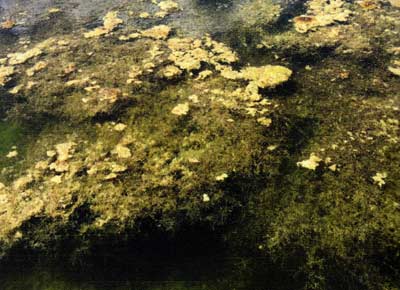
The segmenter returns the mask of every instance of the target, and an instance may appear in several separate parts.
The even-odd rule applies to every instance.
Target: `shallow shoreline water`
[[[323,0],[295,1],[248,0],[244,1],[129,1],[125,0],[55,1],[0,1],[0,290],[18,290],[201,289],[273,289],[346,289],[399,290],[400,218],[400,39],[400,9],[396,0],[327,1]]]

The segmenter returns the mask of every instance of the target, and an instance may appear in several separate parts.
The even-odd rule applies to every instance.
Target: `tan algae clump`
[[[351,14],[351,11],[343,7],[345,2],[341,0],[334,0],[330,1],[322,0],[311,0],[308,4],[308,9],[306,15],[302,15],[294,18],[294,24],[296,31],[301,33],[305,33],[311,30],[315,30],[316,28],[321,27],[327,26],[333,24],[337,22],[343,22],[347,21]]]
[[[194,70],[200,69],[202,63],[207,63],[213,65],[218,71],[224,65],[237,61],[238,57],[232,50],[223,44],[212,40],[212,39],[207,36],[201,39],[185,38],[172,38],[168,40],[168,48],[172,51],[168,59],[172,61],[180,68],[189,72]]]
[[[179,10],[179,5],[178,3],[171,0],[166,0],[158,3],[157,6],[159,7],[160,11],[157,12],[153,15],[158,18],[163,18],[170,14]]]
[[[245,90],[242,97],[244,99],[258,101],[261,99],[261,95],[259,93],[259,88],[272,88],[285,82],[289,79],[292,74],[291,70],[287,68],[282,66],[278,66],[266,65],[267,66],[255,67],[249,67],[245,68],[240,71],[234,71],[231,67],[227,66],[223,66],[221,69],[221,76],[228,79],[235,80],[240,80],[242,79],[250,81]]]
[[[14,74],[14,67],[10,66],[0,66],[0,87],[5,85],[9,80],[9,77]]]
[[[4,29],[7,30],[13,28],[15,25],[16,24],[15,21],[11,20],[7,20],[5,21],[0,23],[0,29]]]
[[[255,67],[248,67],[242,70],[241,69],[240,78],[252,81],[260,88],[272,88],[287,81],[290,77],[293,72],[289,69],[283,66],[279,66],[265,65],[267,66]]]
[[[394,60],[392,66],[389,66],[388,69],[391,73],[397,76],[400,76],[400,61],[396,60],[395,62]]]
[[[304,160],[299,162],[297,162],[297,166],[312,170],[316,170],[316,169],[321,161],[322,161],[322,159],[313,153],[311,153],[309,159]]]
[[[167,39],[171,31],[171,28],[165,25],[158,25],[143,31],[142,32],[142,36],[151,38],[156,39],[163,40]]]
[[[389,0],[389,2],[393,7],[400,8],[400,0]]]
[[[158,2],[158,7],[163,11],[169,13],[177,11],[179,8],[179,7],[178,3],[171,0],[167,0],[163,1],[162,0],[159,4]]]
[[[94,92],[89,96],[82,99],[82,105],[87,111],[89,115],[93,116],[99,113],[107,113],[111,111],[115,106],[118,102],[124,99],[124,97],[120,89],[114,88],[101,88],[98,92]]]
[[[171,79],[178,76],[182,74],[182,70],[181,70],[177,67],[173,65],[167,65],[161,72],[162,76],[168,79]]]
[[[25,63],[26,61],[42,54],[43,52],[39,47],[35,47],[23,53],[17,53],[9,54],[8,56],[10,65],[16,65]]]
[[[119,25],[123,23],[122,19],[118,18],[118,14],[116,11],[112,11],[107,13],[105,17],[103,19],[103,26],[101,27],[96,28],[90,32],[84,33],[84,37],[87,38],[99,37],[107,34],[111,32]]]
[[[382,186],[386,184],[385,179],[386,177],[387,179],[387,173],[385,172],[377,172],[372,178],[375,184],[377,184],[381,189],[382,187]]]
[[[189,103],[185,102],[187,103],[179,104],[172,109],[171,113],[178,116],[186,115],[189,111]]]
[[[26,74],[29,76],[34,76],[35,73],[40,71],[46,68],[48,64],[46,64],[48,63],[44,61],[40,61],[38,62],[31,68],[26,71]]]

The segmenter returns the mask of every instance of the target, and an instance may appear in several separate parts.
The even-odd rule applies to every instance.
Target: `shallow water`
[[[400,100],[400,9],[397,1],[343,1],[179,0],[165,3],[174,7],[161,17],[156,16],[161,10],[158,0],[70,0],[0,0],[0,290],[74,290],[173,289],[208,290],[365,289],[400,290],[399,274],[400,134],[399,124]]]

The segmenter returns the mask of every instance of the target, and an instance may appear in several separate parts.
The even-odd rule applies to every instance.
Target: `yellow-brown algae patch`
[[[65,83],[65,86],[68,87],[82,87],[88,84],[90,80],[89,78],[82,78],[84,79],[79,79],[71,80]]]
[[[49,161],[43,160],[42,161],[38,161],[35,165],[35,169],[40,170],[42,171],[47,169],[49,165],[48,162]]]
[[[400,54],[400,47],[392,47],[390,48],[389,49],[388,47],[387,52],[391,54],[398,55]],[[1,64],[1,60],[0,62]]]
[[[198,95],[192,95],[188,97],[189,100],[194,103],[199,103],[199,99]]]
[[[363,1],[358,1],[357,4],[362,8],[366,10],[371,10],[379,8],[379,3],[377,1],[371,0],[361,0]]]
[[[113,163],[111,166],[111,171],[115,173],[119,173],[124,172],[128,169],[128,167],[124,165],[121,165]]]
[[[18,152],[17,150],[13,150],[9,152],[6,156],[8,158],[13,158],[18,156]]]
[[[69,63],[64,67],[63,72],[65,75],[68,75],[76,71],[77,69],[76,64],[72,62]]]
[[[296,17],[293,19],[295,30],[301,33],[305,33],[311,30],[315,30],[316,28],[321,27],[327,26],[333,24],[337,22],[343,22],[347,21],[351,14],[351,11],[343,7],[345,2],[342,0],[311,0],[308,4],[307,14]]]
[[[223,181],[228,178],[228,174],[224,173],[222,173],[222,174],[215,177],[215,180],[218,181]]]
[[[54,150],[48,150],[46,153],[47,156],[51,158],[55,156],[56,156],[57,152]]]
[[[26,70],[26,74],[31,77],[34,76],[35,73],[40,71],[46,68],[48,64],[47,62],[43,61],[38,61],[34,66],[29,69]]]
[[[143,73],[142,68],[136,65],[133,65],[130,70],[128,75],[129,79],[127,80],[127,84],[139,84],[142,82],[137,78],[143,75]]]
[[[30,90],[38,84],[38,82],[30,81],[28,81],[26,85],[26,89],[29,90]]]
[[[36,45],[33,49],[42,50],[50,49],[54,49],[56,47],[55,44],[57,43],[57,39],[52,37],[49,38],[37,44]]]
[[[120,132],[124,131],[126,128],[128,126],[122,123],[119,123],[114,126],[114,130]]]
[[[209,52],[205,50],[202,48],[197,48],[187,51],[172,51],[172,52],[169,57],[169,60],[173,61],[176,65],[182,69],[189,71],[193,70],[200,69],[201,65],[201,62],[209,62],[210,58],[209,56]]]
[[[272,124],[272,120],[270,118],[262,117],[260,118],[259,119],[258,117],[257,122],[264,126],[268,127]]]
[[[93,85],[91,86],[85,87],[84,89],[85,91],[90,93],[95,91],[101,89],[101,86],[99,85]]]
[[[110,31],[108,31],[103,27],[98,27],[91,31],[86,33],[84,33],[84,37],[87,38],[93,38],[102,36],[108,33]]]
[[[177,11],[179,8],[179,7],[178,3],[171,0],[167,0],[163,1],[162,0],[159,4],[158,2],[158,7],[163,11],[169,13]]]
[[[295,17],[293,20],[295,27],[296,30],[301,33],[304,33],[315,27],[319,27],[319,23],[315,16],[309,15],[303,15],[301,16]]]
[[[146,19],[150,18],[150,14],[147,12],[143,12],[139,14],[139,18]]]
[[[210,200],[210,198],[208,194],[203,194],[202,197],[203,202],[209,202]]]
[[[83,98],[82,101],[86,106],[88,110],[94,114],[96,114],[100,112],[107,113],[119,99],[121,99],[123,96],[120,89],[114,88],[103,88],[96,92],[91,95],[91,96]]]
[[[323,160],[317,156],[313,153],[311,153],[309,159],[298,162],[297,161],[297,166],[312,170],[316,170],[316,169],[321,161]]]
[[[232,63],[237,61],[238,57],[236,53],[232,51],[229,47],[222,43],[211,40],[211,44],[212,44],[211,50],[214,54],[215,55],[211,59],[215,62],[224,63]]]
[[[49,14],[55,14],[61,12],[61,9],[56,7],[51,7],[53,8],[49,8],[48,11]]]
[[[10,79],[10,76],[13,75],[15,70],[14,67],[10,66],[0,66],[0,87],[5,85]]]
[[[160,40],[164,40],[167,39],[171,31],[171,29],[169,26],[165,25],[158,25],[143,31],[142,32],[142,36],[146,37]]]
[[[8,203],[8,198],[7,194],[0,193],[0,204],[1,206],[7,203]],[[1,190],[5,187],[3,183],[1,183],[0,187],[0,191]],[[1,187],[2,186],[4,187]]]
[[[178,116],[182,116],[188,114],[190,107],[189,108],[189,103],[186,102],[186,103],[179,104],[172,109],[171,112],[173,114]]]
[[[63,183],[62,182],[62,176],[60,175],[55,175],[54,177],[50,178],[50,182],[57,184]]]
[[[143,70],[148,73],[154,72],[153,71],[153,69],[157,66],[152,62],[145,62],[143,65]]]
[[[203,70],[205,71],[201,71],[196,79],[197,80],[203,80],[212,75],[214,73],[210,70]]]
[[[160,50],[160,46],[157,44],[155,45],[153,45],[148,51],[148,52],[150,55],[148,59],[143,60],[143,63],[155,60],[157,56],[159,56],[163,54],[165,52],[162,50]]]
[[[188,160],[189,163],[196,164],[200,163],[200,162],[197,158],[189,157]]]
[[[215,67],[220,71],[221,76],[227,79],[235,80],[241,78],[241,73],[232,69],[232,67],[228,66],[219,66]]]
[[[137,39],[141,37],[141,33],[135,32],[136,33],[132,33],[126,36],[121,36],[120,35],[119,40],[124,41]]]
[[[57,155],[57,160],[61,162],[64,161],[68,160],[71,156],[70,154],[71,154],[73,149],[76,145],[76,143],[74,142],[67,142],[65,143],[57,144],[55,147]]]
[[[251,81],[246,87],[243,95],[242,98],[245,101],[255,102],[260,101],[262,97],[259,93],[259,87],[255,81]]]
[[[113,173],[110,173],[102,178],[104,179],[102,180],[112,180],[117,178],[118,176],[117,174],[112,172]]]
[[[15,21],[11,20],[7,20],[5,21],[0,23],[0,29],[4,29],[7,30],[12,28],[16,25]]]
[[[9,65],[16,65],[25,63],[28,60],[34,57],[41,55],[43,52],[40,48],[36,47],[33,48],[23,53],[16,53],[10,54],[8,55],[9,61]]]
[[[329,166],[328,169],[334,172],[337,170],[337,165],[335,164],[333,164]]]
[[[388,70],[395,75],[400,76],[400,68],[392,67],[388,67]]]
[[[257,109],[255,108],[247,107],[249,108],[245,108],[246,112],[246,114],[251,115],[249,116],[255,117],[257,113]]]
[[[103,27],[108,31],[111,31],[115,29],[117,26],[123,23],[123,20],[119,18],[118,17],[118,13],[115,11],[111,11],[110,13],[109,11],[103,19],[104,21]]]
[[[56,160],[56,161],[50,164],[49,167],[50,170],[53,170],[60,173],[63,172],[67,172],[69,169],[69,164],[67,162],[63,161]]]
[[[116,11],[112,11],[107,13],[103,19],[103,26],[101,27],[96,28],[93,30],[86,33],[84,33],[84,37],[87,38],[99,37],[109,33],[113,31],[119,25],[123,23],[122,19],[118,18],[118,14]]]
[[[393,7],[400,8],[400,0],[389,0],[389,2]]]
[[[129,148],[123,145],[119,144],[118,144],[111,153],[115,154],[120,158],[124,159],[129,158],[132,156],[131,152]]]
[[[24,176],[23,176],[14,181],[12,186],[14,190],[20,190],[25,189],[28,185],[34,181],[34,179],[31,174],[29,174]]]
[[[164,11],[159,11],[155,13],[154,16],[154,17],[159,18],[163,18],[167,16],[168,14],[168,12]]]
[[[384,184],[385,186],[385,181],[384,179],[388,176],[386,172],[377,172],[372,178],[375,184],[376,184],[381,188]]]
[[[177,37],[168,39],[167,44],[169,49],[170,49],[173,51],[187,51],[191,49],[192,49],[192,45],[194,40],[191,38],[175,38]]]
[[[67,40],[59,40],[58,42],[57,40],[57,45],[60,46],[67,46],[71,43]]]
[[[23,89],[24,85],[25,84],[21,84],[16,86],[10,90],[9,89],[9,93],[15,95],[17,94]]]
[[[178,76],[182,74],[182,70],[177,67],[173,65],[169,65],[167,66],[161,70],[161,72],[162,76],[168,79],[171,79]]]
[[[277,66],[265,65],[267,66],[255,67],[248,67],[241,70],[241,78],[255,82],[259,88],[269,88],[274,87],[285,82],[289,79],[292,74],[291,70],[285,67],[281,66]]]

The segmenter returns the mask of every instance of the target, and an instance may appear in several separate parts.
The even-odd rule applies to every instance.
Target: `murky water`
[[[0,290],[73,290],[174,289],[207,290],[365,289],[400,290],[400,211],[400,128],[400,5],[398,0],[325,1],[227,0],[87,0],[0,0]]]

